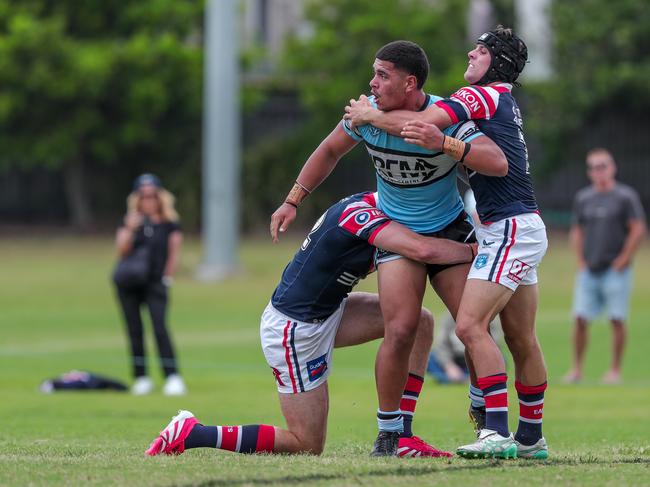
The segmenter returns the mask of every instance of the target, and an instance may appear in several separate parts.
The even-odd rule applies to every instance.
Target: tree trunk
[[[67,163],[63,168],[64,186],[70,222],[72,226],[82,231],[90,230],[93,219],[87,188],[84,179],[84,167],[83,162],[77,161]]]

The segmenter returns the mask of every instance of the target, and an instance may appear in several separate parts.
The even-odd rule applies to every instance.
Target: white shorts
[[[330,373],[332,354],[335,340],[347,300],[343,300],[338,309],[324,321],[320,323],[301,322],[288,317],[277,310],[269,302],[261,317],[260,335],[263,352],[276,380],[277,388],[280,393],[298,393],[311,390],[326,382]]]
[[[478,251],[469,272],[468,279],[477,279],[495,282],[515,291],[519,285],[531,285],[537,283],[537,269],[547,249],[548,243],[545,226],[540,216],[536,213],[527,213],[477,227],[476,234],[478,241]]]

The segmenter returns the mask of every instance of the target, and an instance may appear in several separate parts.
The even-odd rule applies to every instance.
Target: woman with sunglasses
[[[166,379],[162,392],[167,395],[181,395],[187,392],[184,382],[179,374],[171,338],[166,321],[168,302],[168,290],[172,283],[175,269],[178,261],[182,240],[182,234],[178,223],[179,217],[174,207],[174,196],[162,187],[160,180],[153,174],[144,174],[135,179],[132,193],[127,197],[127,213],[124,219],[124,224],[117,230],[116,241],[117,250],[121,258],[128,256],[141,246],[148,246],[149,266],[148,278],[145,284],[133,286],[117,286],[117,293],[127,328],[130,345],[134,381],[131,390],[134,395],[142,395],[151,393],[154,387],[153,382],[147,373],[147,363],[145,355],[143,326],[140,309],[145,303],[150,314],[163,372]]]

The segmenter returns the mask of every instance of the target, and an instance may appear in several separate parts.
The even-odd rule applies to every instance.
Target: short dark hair
[[[380,60],[385,61],[392,62],[396,68],[416,77],[417,81],[417,88],[421,89],[426,81],[429,70],[429,63],[425,51],[417,44],[409,41],[399,40],[387,44],[378,50],[375,57]]]

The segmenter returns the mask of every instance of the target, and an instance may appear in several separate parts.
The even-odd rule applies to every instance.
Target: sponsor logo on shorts
[[[325,354],[313,360],[306,362],[307,370],[310,382],[313,382],[323,376],[328,367]]]
[[[484,253],[480,254],[478,254],[475,259],[474,266],[476,269],[480,269],[486,266],[488,261],[488,254]]]
[[[512,264],[508,272],[507,277],[514,282],[519,283],[526,275],[532,268],[531,266],[518,259],[515,259]]]
[[[483,246],[485,247],[489,247],[495,243],[496,242],[492,241],[488,242],[484,239],[482,243]]]

